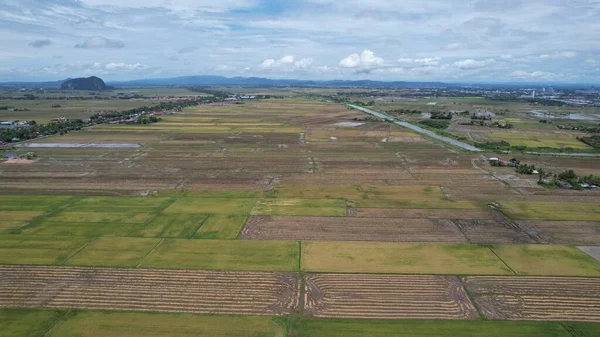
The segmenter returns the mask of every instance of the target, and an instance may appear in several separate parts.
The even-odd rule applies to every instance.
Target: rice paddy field
[[[463,152],[388,123],[376,121],[342,105],[307,98],[304,91],[263,90],[287,97],[190,107],[150,125],[100,125],[77,132],[34,140],[47,146],[10,150],[18,153],[37,152],[34,164],[0,164],[0,337],[207,336],[351,336],[597,336],[600,332],[600,261],[589,253],[600,247],[600,191],[548,189],[536,184],[536,177],[515,174],[514,168],[490,168],[487,158],[498,154]],[[491,102],[477,98],[443,98],[438,106],[454,110],[484,108],[499,113],[514,111],[512,123],[533,130],[530,134],[492,130],[470,130],[475,140],[507,140],[528,146],[588,149],[575,136],[533,124],[520,112],[528,107],[508,102]],[[583,174],[600,174],[600,159],[521,155],[519,159],[558,171],[572,169]],[[123,109],[144,105],[139,100],[93,100],[94,108],[66,104],[64,115],[85,117],[81,111]],[[428,102],[420,101],[376,102],[374,109],[419,108]],[[56,109],[32,106],[26,119],[51,120]],[[185,89],[142,89],[146,95],[188,95]],[[68,144],[137,144],[133,147],[69,147]],[[2,110],[2,118],[17,118]],[[37,103],[17,100],[24,105]]]

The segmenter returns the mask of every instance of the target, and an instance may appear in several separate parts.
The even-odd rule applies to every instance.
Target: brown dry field
[[[465,242],[466,240],[456,228],[446,221],[423,219],[382,218],[370,219],[343,217],[310,217],[288,216],[251,216],[242,232],[241,239],[279,240],[322,241],[370,241],[393,242]]]
[[[521,227],[526,229],[529,233],[533,233],[540,238],[543,243],[561,242],[565,244],[574,245],[596,245],[600,246],[600,223],[596,222],[570,221],[518,221]]]
[[[464,291],[459,280],[455,277],[414,276],[372,275],[344,274],[314,274],[305,276],[305,316],[312,317],[363,318],[386,319],[474,319],[478,317],[475,308]]]
[[[90,268],[66,267],[46,267],[0,266],[0,307],[34,307],[137,311],[197,313],[214,314],[278,315],[288,315],[293,313],[299,304],[299,294],[300,280],[298,274],[288,273],[273,273],[193,271]]]
[[[525,225],[521,222],[513,222],[498,212],[474,210],[414,210],[366,209],[349,209],[349,217],[281,216],[251,216],[241,233],[240,239],[261,240],[337,241],[355,241],[453,243],[467,243],[490,244],[496,243],[519,244],[544,243],[563,244],[573,244],[573,238],[579,238],[580,244],[594,244],[599,236],[594,233],[598,227],[598,223],[584,222],[564,223],[571,226],[557,226],[563,235],[555,235],[548,227]],[[592,235],[586,238],[580,238],[582,232]],[[381,217],[381,214],[397,216],[395,217]],[[360,217],[354,217],[363,211],[367,211]],[[437,218],[440,216],[448,216],[449,218]],[[480,219],[487,216],[492,219]]]
[[[465,277],[461,280],[472,295],[481,313],[488,319],[495,319],[554,321],[577,321],[600,322],[600,279],[596,278],[527,277]]]
[[[348,216],[364,218],[420,218],[443,219],[492,219],[492,215],[491,211],[485,210],[464,210],[442,209],[396,209],[374,208],[350,208],[348,211]]]

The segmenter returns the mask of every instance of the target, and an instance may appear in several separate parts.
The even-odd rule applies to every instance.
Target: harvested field
[[[478,317],[473,305],[469,300],[457,277],[411,276],[328,274],[313,274],[305,277],[305,315],[312,317],[363,318],[398,319],[474,319]]]
[[[527,233],[517,226],[514,226],[509,223],[492,220],[452,220],[452,224],[453,222],[467,238],[469,243],[537,243]]]
[[[551,321],[583,321],[600,322],[600,278],[525,277],[466,277],[462,279],[470,293],[474,295],[475,302],[484,316],[489,319],[534,320]]]
[[[519,225],[531,233],[535,233],[536,236],[542,239],[544,243],[564,244],[575,245],[600,245],[600,222],[570,221],[518,221]]]
[[[279,315],[290,314],[297,308],[300,282],[297,274],[285,273],[248,273],[192,271],[80,268],[76,267],[22,267],[0,266],[0,307],[36,307],[169,312],[224,314],[265,315]]]
[[[374,219],[339,217],[311,217],[251,216],[246,226],[242,232],[242,238],[249,239],[292,240],[315,241],[377,241],[400,242],[466,242],[465,238],[453,224],[447,221],[419,219],[380,218]]]
[[[353,208],[348,210],[348,216],[370,218],[377,218],[381,217],[388,218],[408,218],[459,219],[492,219],[491,211],[487,210],[475,210],[435,209],[395,209],[373,208]]]

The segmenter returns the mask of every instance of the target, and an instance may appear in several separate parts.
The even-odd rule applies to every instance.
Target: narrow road
[[[447,137],[439,135],[431,131],[409,123],[403,121],[397,120],[392,117],[379,112],[374,111],[366,108],[351,104],[348,104],[349,107],[353,108],[374,116],[381,118],[385,120],[412,130],[420,134],[422,134],[434,139],[438,140],[442,142],[456,146],[468,151],[481,152],[482,150],[472,145]]]

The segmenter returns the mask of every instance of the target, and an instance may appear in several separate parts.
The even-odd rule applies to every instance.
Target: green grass
[[[221,270],[264,271],[298,271],[298,242],[264,241],[205,240],[182,240],[166,239],[142,264],[141,267],[152,268],[175,268]]]
[[[159,239],[139,238],[100,238],[96,240],[77,253],[66,261],[67,265],[101,266],[120,267],[136,267],[152,250],[160,241]]]
[[[413,337],[417,336],[438,337],[509,337],[572,337],[559,323],[529,322],[468,321],[433,321],[425,320],[421,321],[415,320],[400,321],[388,320],[351,320],[329,319],[309,319],[301,322],[298,337],[384,337],[399,336]],[[597,328],[599,324],[593,324]]]
[[[208,215],[200,214],[180,213],[182,214],[160,214],[154,218],[135,233],[134,236],[151,237],[175,237],[188,238],[193,236],[206,219]]]
[[[89,241],[89,239],[78,237],[35,236],[19,235],[0,235],[0,264],[51,264],[49,265],[59,264]]]
[[[165,207],[173,200],[169,198],[153,197],[136,197],[114,196],[106,197],[100,196],[82,198],[68,208],[69,211],[78,212],[114,212],[139,213],[156,211],[162,207]]]
[[[255,199],[246,198],[242,199],[216,198],[198,198],[184,197],[177,200],[162,213],[166,214],[177,213],[186,213],[221,214],[225,215],[234,214],[241,215],[244,214],[249,214],[250,210],[255,203]]]
[[[72,236],[84,236],[88,237],[111,236],[126,236],[130,233],[139,229],[144,224],[131,224],[115,222],[98,223],[74,222],[63,222],[43,221],[43,220],[31,224],[13,232],[16,234],[41,235]]]
[[[523,275],[571,276],[585,276],[600,277],[600,262],[576,248],[567,246],[545,245],[493,245],[492,248],[496,254],[510,266],[517,273]]]
[[[506,274],[514,274],[485,246],[466,244],[408,244],[365,242],[307,242],[302,244],[302,271],[313,272],[375,273],[437,274],[487,275]]]
[[[560,220],[571,221],[600,221],[600,204],[596,203],[568,202],[535,202],[512,201],[508,202],[501,202],[501,206],[505,213],[512,218],[517,219],[544,220],[551,220],[556,221]]]
[[[63,211],[56,214],[45,218],[46,221],[57,222],[74,222],[97,223],[118,222],[131,224],[144,223],[153,218],[155,214],[141,213],[121,213],[113,212],[115,213],[89,212],[79,212]]]
[[[539,148],[544,147],[562,149],[560,148],[586,149],[590,149],[590,147],[574,138],[570,138],[554,136],[549,135],[545,136],[534,135],[525,133],[486,133],[486,138],[492,141],[504,140],[508,142],[513,146],[524,146],[534,148]]]
[[[596,337],[600,331],[600,323],[574,323],[506,321],[400,320],[280,318],[265,316],[198,315],[173,313],[145,313],[102,311],[66,311],[39,309],[0,309],[0,337],[127,337],[131,336],[160,337],[172,336],[183,337],[278,337],[386,337],[390,336],[405,337],[421,336],[426,337],[452,337],[456,336],[473,337]]]
[[[567,330],[571,332],[574,337],[593,337],[600,336],[600,324],[596,323],[564,323],[563,325]]]
[[[3,210],[2,213],[2,220],[15,221],[28,221],[32,220],[37,217],[42,215],[46,212],[40,211],[7,211]]]
[[[54,209],[71,200],[72,196],[55,196],[33,195],[0,195],[0,210],[4,215],[4,211],[40,211],[45,212]]]
[[[46,331],[52,327],[52,325],[65,313],[57,310],[23,309],[0,309],[0,337],[42,337]]]
[[[307,216],[346,216],[346,203],[344,200],[332,199],[265,199],[263,200],[259,200],[252,211],[252,215]]]
[[[176,314],[132,313],[104,312],[74,312],[68,318],[51,330],[47,337],[128,337],[132,336],[159,337],[173,336],[184,337],[285,337],[284,328],[276,323],[275,319],[266,316],[262,317],[252,316],[223,316]]]
[[[0,219],[0,234],[6,234],[13,231],[18,229],[28,223],[26,222],[28,221],[18,221],[6,220],[2,219],[1,221]]]
[[[211,215],[202,225],[197,231],[194,236],[195,238],[204,239],[223,239],[228,240],[236,239],[239,233],[247,221],[247,216],[243,215],[242,216],[236,215]]]

